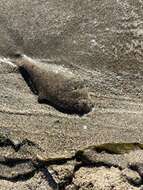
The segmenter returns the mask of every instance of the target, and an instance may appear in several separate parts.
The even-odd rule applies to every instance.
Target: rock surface
[[[55,189],[65,190],[92,189],[140,190],[143,185],[142,179],[143,177],[143,152],[142,148],[143,138],[143,103],[142,98],[143,92],[142,77],[143,69],[142,65],[143,59],[143,2],[140,0],[128,0],[124,1],[120,0],[113,0],[109,1],[101,0],[78,0],[74,1],[56,0],[24,0],[18,1],[6,0],[8,1],[0,0],[0,7],[0,94],[0,189],[34,190]],[[92,112],[82,117],[62,113],[47,105],[38,104],[37,98],[31,91],[23,79],[16,67],[6,58],[16,51],[20,51],[41,61],[47,64],[55,64],[69,69],[84,80],[86,86],[90,88],[95,106]],[[120,143],[121,145],[130,143],[134,146],[128,152],[121,146],[116,153],[116,150]],[[111,149],[96,149],[98,145],[105,144],[110,143],[113,145]],[[135,146],[137,142],[141,146]]]

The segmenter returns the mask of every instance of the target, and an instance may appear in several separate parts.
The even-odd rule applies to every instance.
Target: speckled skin
[[[84,87],[84,85],[82,81],[74,77],[69,77],[68,73],[63,74],[63,73],[58,72],[50,70],[50,71],[45,69],[39,65],[33,62],[35,61],[33,60],[28,57],[24,55],[19,56],[15,59],[15,63],[19,66],[19,68],[22,74],[25,73],[25,79],[29,81],[30,79],[30,84],[38,94],[38,102],[41,103],[47,103],[52,106],[61,111],[64,112],[72,114],[76,113],[77,114],[82,115],[91,111],[92,107],[93,106],[89,96],[88,90]]]

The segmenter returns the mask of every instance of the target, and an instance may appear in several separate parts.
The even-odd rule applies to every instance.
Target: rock
[[[4,58],[0,58],[0,74],[2,74],[13,73],[18,72],[18,67],[14,64],[8,59]]]
[[[8,161],[4,163],[4,162],[0,164],[0,179],[2,179],[12,181],[16,181],[20,180],[18,181],[26,180],[30,178],[35,175],[36,169],[30,161],[24,160],[23,161],[23,162],[19,160],[6,160]]]
[[[35,176],[28,180],[24,181],[20,182],[22,181],[15,182],[17,183],[14,182],[3,180],[0,181],[0,189],[5,190],[52,190],[52,187],[50,187],[46,179],[45,178],[42,173],[37,173],[39,174],[35,174]]]
[[[110,154],[105,152],[101,153],[98,153],[94,150],[89,148],[89,149],[84,150],[80,152],[80,150],[77,154],[77,158],[80,162],[81,161],[86,164],[91,164],[97,166],[101,166],[103,165],[107,167],[115,166],[116,167],[123,168],[127,167],[128,163],[128,162],[124,157],[124,155]]]
[[[143,145],[143,144],[137,143],[105,143],[107,144],[102,144],[94,147],[94,150],[98,152],[106,152],[110,154],[121,154],[128,153],[134,150],[141,149],[142,149]]]
[[[133,162],[134,163],[130,163],[129,166],[130,168],[138,172],[141,177],[143,178],[143,163]]]
[[[49,167],[49,171],[51,174],[54,180],[57,184],[59,188],[65,188],[65,186],[71,182],[74,175],[74,170],[76,162],[67,162],[66,164],[60,165],[52,165]]]
[[[101,168],[80,168],[80,170],[75,173],[75,177],[73,181],[74,184],[79,187],[80,190],[91,190],[95,189],[102,190],[109,190],[113,189],[122,190],[138,190],[138,188],[136,187],[134,187],[125,181],[121,174],[121,171],[118,169],[113,167],[109,169],[108,169],[104,167],[99,167]]]
[[[115,166],[116,167],[123,168],[121,169],[128,167],[129,163],[140,162],[142,162],[143,160],[143,155],[142,144],[138,143],[106,143],[108,144],[103,144],[95,146],[90,147],[80,151],[77,151],[76,155],[77,159],[77,160],[81,161],[86,164],[90,164],[88,163],[98,166],[103,165],[107,167]]]
[[[126,178],[124,179],[127,179],[128,180],[130,184],[132,184],[136,186],[140,186],[142,183],[142,179],[139,174],[135,171],[133,171],[130,169],[127,168],[122,171],[122,176]]]

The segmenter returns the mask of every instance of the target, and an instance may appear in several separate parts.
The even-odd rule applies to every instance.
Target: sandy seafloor
[[[104,150],[98,152],[94,146],[105,143],[112,143],[113,147],[117,148],[117,143],[143,143],[143,33],[143,4],[142,0],[128,0],[124,1],[120,0],[100,0],[81,0],[70,1],[60,0],[44,0],[40,1],[34,0],[8,1],[0,0],[0,53],[1,57],[0,62],[0,132],[1,136],[0,141],[0,189],[19,189],[34,190],[53,189],[106,190],[110,189],[119,190],[142,189],[143,152],[141,146],[134,145],[130,151],[122,151],[117,154],[113,151]],[[90,89],[95,106],[92,112],[82,117],[75,115],[63,114],[50,106],[37,103],[37,96],[33,94],[23,79],[17,68],[12,65],[8,58],[16,51],[22,52],[38,61],[67,68],[84,80],[86,86]]]

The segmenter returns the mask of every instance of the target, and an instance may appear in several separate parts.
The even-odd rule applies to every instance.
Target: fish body
[[[27,82],[31,88],[38,96],[38,102],[41,103],[46,103],[54,107],[58,110],[66,113],[73,114],[77,114],[82,115],[91,111],[93,105],[91,100],[87,89],[84,85],[83,81],[79,80],[74,74],[67,70],[66,71],[64,67],[58,66],[52,66],[48,68],[49,67],[44,64],[40,63],[39,64],[35,61],[27,56],[25,55],[19,55],[14,61],[17,66],[18,66],[20,71]]]

